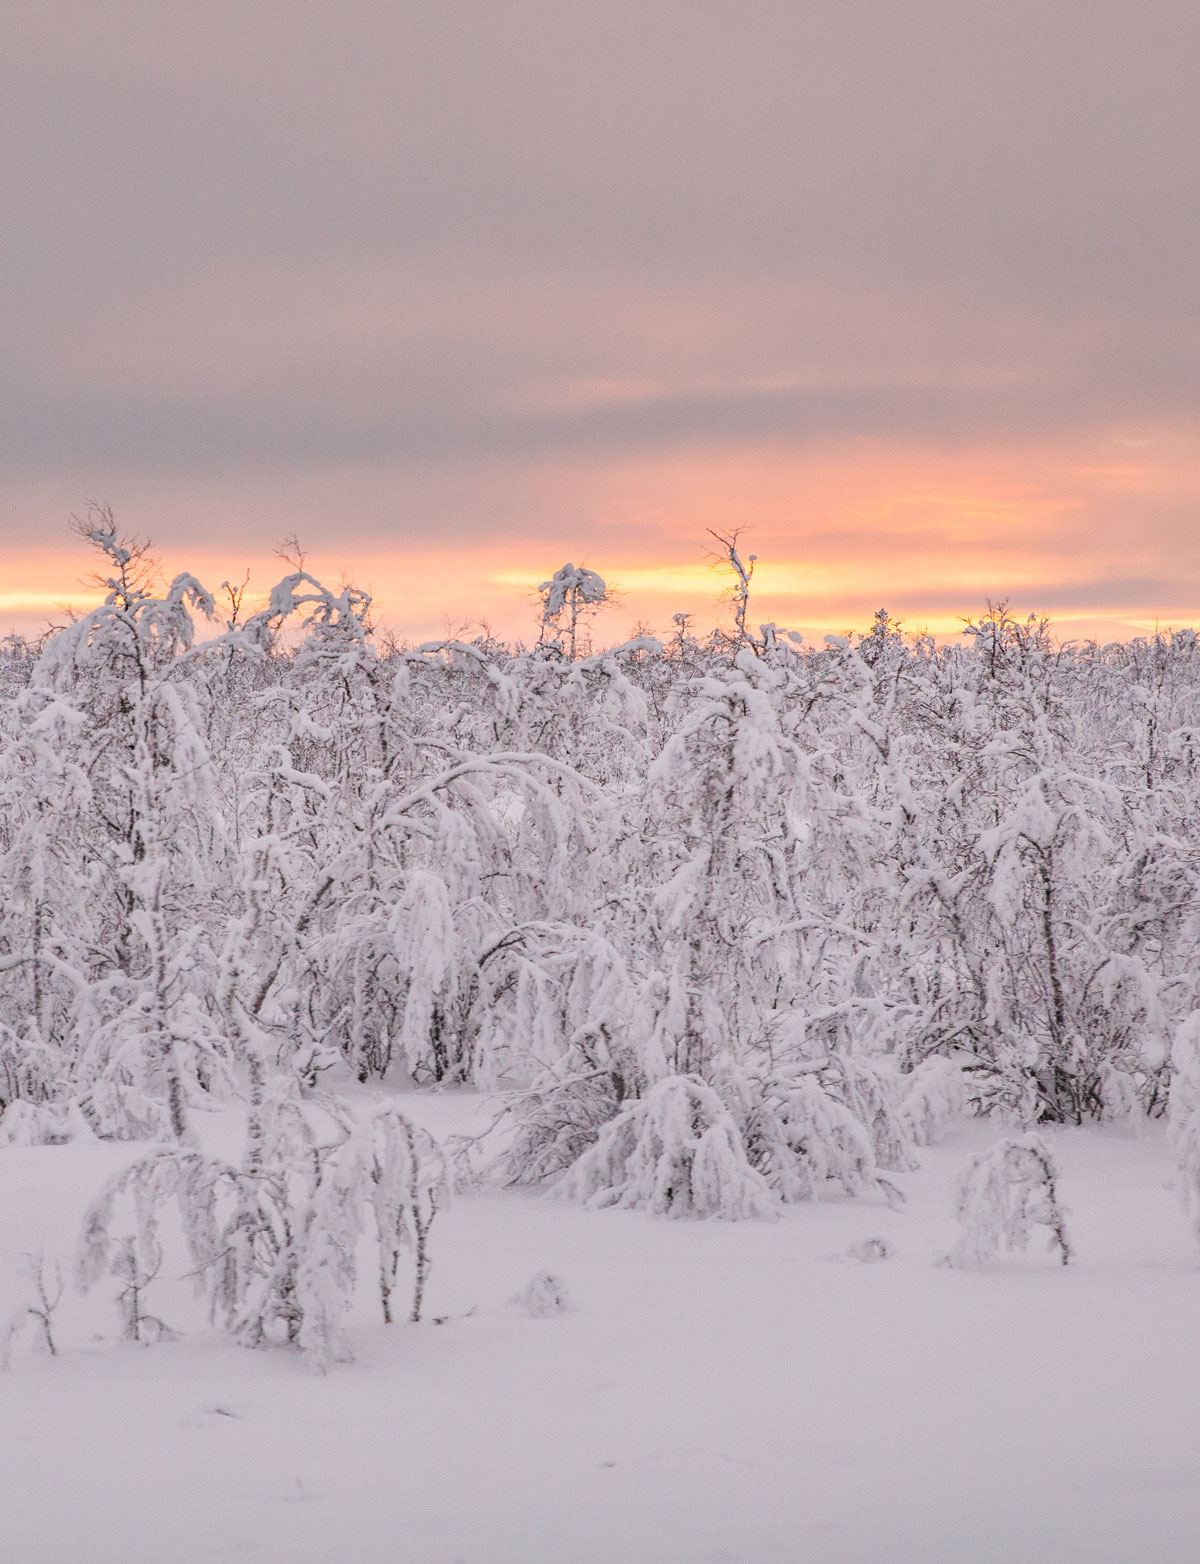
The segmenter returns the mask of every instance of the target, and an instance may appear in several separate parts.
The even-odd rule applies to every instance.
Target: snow
[[[1200,1276],[1159,1128],[1043,1130],[1056,1162],[1075,1259],[1065,1268],[1035,1240],[1028,1252],[972,1269],[937,1264],[955,1239],[954,1184],[970,1157],[1004,1135],[1003,1127],[975,1121],[920,1154],[922,1168],[903,1176],[906,1210],[864,1197],[793,1205],[775,1222],[664,1220],[639,1211],[593,1210],[521,1191],[461,1194],[434,1224],[426,1322],[382,1327],[366,1297],[352,1333],[356,1362],[316,1376],[293,1351],[239,1349],[206,1328],[184,1287],[168,1279],[151,1290],[150,1306],[188,1334],[151,1348],[114,1344],[120,1325],[108,1295],[68,1296],[56,1317],[59,1357],[45,1357],[24,1334],[0,1383],[2,1552],[13,1564],[182,1564],[222,1558],[265,1564],[683,1564],[722,1560],[823,1564],[1192,1564],[1200,1535]],[[21,1253],[70,1256],[83,1208],[101,1182],[145,1148],[83,1143],[0,1151],[0,1301],[16,1297]],[[488,1122],[493,1103],[462,1092],[402,1095],[403,1108],[438,1135]],[[547,1270],[565,1286],[570,1306],[538,1316],[521,1301],[532,1280]],[[223,1151],[237,1142],[234,1117],[216,1114],[199,1125],[204,1145]],[[877,1237],[892,1257],[867,1265],[849,1252]]]

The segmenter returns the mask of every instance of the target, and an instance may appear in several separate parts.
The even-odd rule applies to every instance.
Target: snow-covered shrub
[[[568,1172],[559,1187],[570,1197],[597,1208],[644,1209],[661,1215],[730,1218],[767,1217],[776,1214],[775,1200],[765,1179],[748,1162],[737,1124],[717,1093],[696,1076],[669,1076],[653,1084],[642,1098],[631,1101],[601,1130],[598,1138]]]
[[[839,1055],[831,1059],[821,1076],[826,1089],[839,1098],[870,1135],[876,1164],[881,1169],[891,1172],[911,1171],[916,1164],[912,1154],[912,1143],[903,1119],[896,1109],[897,1083],[893,1072],[879,1067],[875,1061]]]
[[[393,1322],[392,1300],[402,1251],[411,1250],[415,1267],[409,1321],[419,1323],[430,1265],[429,1229],[449,1190],[445,1162],[437,1142],[392,1105],[383,1105],[357,1125],[327,1160],[301,1220],[302,1238],[295,1282],[299,1319],[296,1340],[318,1369],[345,1355],[344,1324],[357,1287],[359,1235],[368,1230],[376,1243],[379,1294],[385,1324]]]
[[[143,1156],[108,1182],[86,1215],[77,1264],[78,1283],[86,1290],[107,1274],[121,1282],[127,1333],[140,1340],[141,1294],[158,1273],[162,1262],[161,1223],[168,1207],[177,1213],[198,1289],[207,1297],[214,1322],[248,1346],[264,1345],[276,1333],[301,1348],[320,1369],[345,1355],[344,1326],[357,1287],[359,1237],[369,1229],[377,1245],[379,1287],[385,1323],[392,1320],[391,1300],[402,1250],[413,1250],[415,1273],[411,1319],[418,1320],[429,1267],[428,1233],[446,1188],[444,1161],[434,1140],[389,1104],[331,1140],[320,1141],[297,1103],[276,1101],[272,1121],[253,1144],[243,1169],[188,1148],[164,1147]]]
[[[144,1239],[139,1243],[132,1237],[125,1237],[117,1246],[110,1262],[110,1274],[121,1284],[116,1303],[123,1319],[122,1341],[135,1344],[146,1344],[177,1339],[177,1333],[160,1318],[147,1310],[144,1301],[147,1290],[159,1275],[163,1257],[157,1245]]]
[[[20,1277],[25,1286],[25,1297],[13,1308],[6,1325],[0,1326],[0,1369],[8,1367],[18,1338],[32,1334],[37,1345],[50,1356],[57,1356],[58,1351],[54,1331],[54,1315],[64,1295],[65,1283],[61,1265],[56,1259],[48,1265],[43,1254],[25,1254],[20,1270]]]
[[[506,1182],[516,1185],[540,1185],[563,1175],[579,1161],[621,1109],[623,1080],[611,1070],[592,1070],[583,1075],[559,1080],[552,1079],[521,1094],[507,1106],[516,1119],[513,1138],[498,1161]]]
[[[1057,1167],[1043,1139],[1032,1132],[1020,1137],[1005,1138],[972,1158],[959,1182],[956,1211],[962,1229],[947,1259],[952,1265],[965,1266],[985,1262],[1003,1250],[1025,1249],[1034,1224],[1048,1228],[1048,1247],[1066,1266],[1072,1255],[1057,1194]]]
[[[852,1197],[876,1189],[893,1204],[903,1201],[898,1188],[880,1171],[874,1141],[868,1127],[824,1081],[819,1066],[779,1072],[762,1081],[750,1083],[746,1098],[744,1138],[750,1161],[783,1200],[790,1203],[819,1198],[830,1184]]]
[[[914,1146],[934,1145],[950,1123],[968,1111],[968,1088],[962,1068],[955,1061],[936,1055],[923,1061],[899,1080],[900,1097],[896,1113],[907,1137]]]
[[[10,1103],[0,1116],[0,1147],[22,1145],[56,1145],[97,1139],[95,1133],[76,1102],[36,1103],[19,1099]]]
[[[385,1324],[393,1321],[391,1301],[402,1251],[412,1251],[414,1270],[413,1290],[409,1318],[414,1323],[420,1322],[424,1292],[430,1268],[429,1232],[435,1216],[448,1200],[449,1181],[445,1158],[439,1145],[431,1135],[390,1104],[382,1106],[357,1127],[338,1157],[338,1178],[344,1180],[353,1170],[370,1181],[361,1185],[369,1200],[374,1236],[378,1247],[380,1299]]]
[[[301,1216],[291,1195],[292,1169],[242,1172],[226,1162],[194,1150],[170,1147],[153,1150],[108,1181],[86,1214],[77,1262],[77,1281],[85,1291],[107,1275],[117,1277],[127,1293],[133,1276],[141,1276],[140,1289],[158,1274],[162,1261],[161,1225],[166,1208],[176,1208],[198,1289],[207,1297],[214,1321],[248,1344],[261,1344],[273,1324],[282,1321],[288,1341],[295,1341],[302,1316],[296,1301],[297,1239]]]

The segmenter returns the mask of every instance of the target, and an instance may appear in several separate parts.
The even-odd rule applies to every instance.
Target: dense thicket
[[[528,652],[484,640],[377,649],[367,627],[368,599],[293,571],[256,616],[219,625],[211,596],[188,575],[153,596],[115,535],[96,529],[111,573],[109,601],[35,648],[11,641],[0,658],[0,1139],[187,1138],[198,1105],[241,1093],[259,1139],[281,1081],[300,1094],[342,1076],[423,1085],[469,1081],[515,1091],[504,1171],[517,1181],[559,1180],[582,1198],[676,1210],[756,1211],[813,1194],[826,1182],[888,1190],[940,1113],[964,1099],[1029,1123],[1162,1111],[1175,1032],[1198,1010],[1200,978],[1200,650],[1191,631],[1113,646],[1053,647],[1042,625],[993,611],[950,647],[903,637],[883,614],[869,634],[809,651],[767,630],[698,642],[687,631],[572,660],[550,639]]]

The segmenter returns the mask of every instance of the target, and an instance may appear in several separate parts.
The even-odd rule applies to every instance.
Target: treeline
[[[1114,646],[1054,647],[1043,623],[991,611],[950,647],[906,636],[882,613],[869,633],[810,650],[768,628],[698,641],[681,620],[673,637],[572,658],[559,638],[520,652],[486,639],[376,648],[364,593],[328,589],[298,568],[244,621],[188,575],[156,594],[111,526],[91,536],[107,559],[108,601],[35,648],[10,641],[0,658],[0,1139],[56,1141],[79,1135],[187,1140],[198,1107],[241,1094],[255,1124],[284,1084],[301,1096],[347,1077],[404,1084],[475,1083],[514,1091],[502,1173],[517,1181],[561,1180],[583,1199],[738,1214],[813,1195],[825,1182],[886,1191],[939,1116],[965,1103],[1031,1123],[1163,1112],[1175,1035],[1200,1006],[1200,650],[1190,630]]]

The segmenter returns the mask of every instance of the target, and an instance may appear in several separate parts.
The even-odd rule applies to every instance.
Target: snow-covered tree
[[[1048,1247],[1064,1265],[1069,1263],[1072,1253],[1057,1192],[1058,1171],[1051,1153],[1041,1136],[1032,1133],[1004,1139],[972,1158],[960,1181],[956,1207],[961,1230],[948,1258],[952,1265],[963,1266],[985,1262],[1003,1250],[1024,1250],[1034,1225],[1046,1227]]]
[[[613,599],[604,578],[588,568],[567,562],[538,588],[541,602],[539,629],[539,646],[553,648],[571,660],[575,658],[585,620]]]

